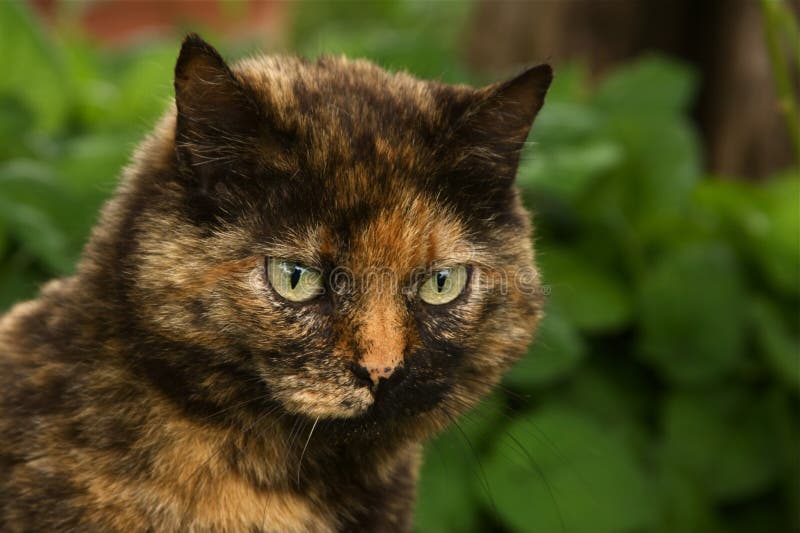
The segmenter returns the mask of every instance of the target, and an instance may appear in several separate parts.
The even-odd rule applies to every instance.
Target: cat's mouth
[[[406,393],[401,396],[401,389],[385,389],[385,393],[375,393],[373,402],[360,413],[347,417],[317,419],[306,414],[302,416],[308,424],[316,425],[320,434],[325,434],[329,442],[349,443],[354,439],[373,439],[381,436],[389,439],[428,435],[441,429],[449,421],[446,396],[451,387],[439,383],[426,387],[416,387],[410,396]]]
[[[404,367],[402,367],[387,379],[381,379],[377,386],[373,390],[374,402],[366,414],[381,419],[395,419],[400,417],[417,415],[431,410],[443,400],[450,388],[449,382],[441,379],[427,379],[418,375]]]
[[[414,416],[431,410],[442,401],[450,388],[449,383],[439,380],[423,380],[409,372],[401,371],[394,374],[388,379],[383,379],[374,387],[367,387],[360,383],[348,384],[315,380],[306,380],[295,377],[286,380],[276,398],[288,412],[312,419],[330,420],[343,419],[381,422]]]

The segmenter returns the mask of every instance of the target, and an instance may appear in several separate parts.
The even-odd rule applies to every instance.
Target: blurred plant
[[[592,87],[582,67],[558,68],[555,85],[535,127],[518,176],[525,200],[535,212],[538,258],[551,295],[537,341],[495,394],[427,448],[420,488],[416,527],[420,532],[513,531],[625,532],[632,531],[787,531],[800,529],[796,503],[800,500],[800,371],[797,311],[800,304],[800,193],[796,167],[761,184],[704,177],[697,137],[686,114],[694,93],[695,75],[667,58],[644,57]],[[19,4],[0,2],[0,57],[15,68],[0,83],[0,309],[31,295],[42,280],[69,273],[98,210],[135,145],[167,104],[177,43],[155,44],[115,54],[97,50],[76,35],[56,42],[43,35]],[[321,51],[371,57],[388,66],[450,81],[477,81],[457,59],[458,30],[468,12],[468,4],[406,2],[374,3],[298,4],[290,45],[311,55]]]
[[[793,87],[790,73],[793,68],[800,73],[800,30],[793,12],[783,0],[761,0],[760,4],[767,47],[772,67],[779,98],[779,106],[785,118],[788,130],[797,156],[796,163],[800,164],[800,121],[796,93]],[[788,41],[790,58],[784,58],[783,41]]]

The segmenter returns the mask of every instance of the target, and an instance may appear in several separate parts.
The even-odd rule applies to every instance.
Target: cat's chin
[[[357,442],[370,443],[382,442],[400,445],[410,442],[420,442],[442,431],[447,426],[448,416],[435,406],[429,409],[416,411],[395,411],[388,413],[378,407],[373,406],[361,414],[350,417],[338,417],[318,418],[307,414],[299,415],[303,422],[303,426],[308,428],[313,427],[317,435],[324,436],[325,442],[332,445],[345,445],[350,446]]]

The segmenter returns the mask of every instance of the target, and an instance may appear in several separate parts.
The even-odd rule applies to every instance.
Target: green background
[[[422,474],[416,524],[421,532],[515,531],[526,532],[779,532],[800,530],[800,331],[800,193],[796,167],[761,182],[709,176],[704,169],[700,140],[686,112],[697,89],[698,74],[669,57],[641,57],[592,84],[580,63],[560,68],[521,164],[518,181],[535,216],[537,253],[550,296],[537,341],[494,396],[429,445]],[[71,272],[103,200],[109,196],[134,147],[167,106],[178,38],[113,51],[99,48],[77,31],[62,31],[56,39],[45,32],[23,6],[4,1],[0,5],[0,191],[0,311],[33,294],[44,280]],[[312,57],[322,52],[368,57],[390,68],[455,82],[485,83],[459,60],[459,37],[470,4],[396,2],[313,4],[314,9],[296,7],[288,37],[289,49]],[[207,35],[233,58],[255,50]]]

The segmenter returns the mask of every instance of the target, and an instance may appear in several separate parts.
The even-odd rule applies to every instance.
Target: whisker
[[[479,468],[479,477],[483,489],[489,499],[494,515],[499,516],[494,498],[492,494],[491,487],[482,464],[480,457],[467,435],[463,430],[455,417],[445,411],[447,415],[460,434],[470,450],[473,457]]]
[[[297,475],[297,484],[300,485],[300,479],[301,467],[304,456],[312,436],[317,425],[319,421],[320,417],[318,416],[315,420],[312,426],[303,448],[298,462]]]
[[[529,452],[509,430],[506,430],[505,433],[514,443],[520,451],[522,451],[530,464],[544,484],[549,495],[554,504],[558,517],[560,526],[562,532],[566,532],[566,527],[562,511],[554,492],[553,488],[544,472]]]
[[[566,528],[565,523],[561,509],[552,486],[538,463],[530,453],[509,429],[504,429],[503,433],[509,437],[509,438],[528,461],[529,465],[543,482],[555,507],[559,520],[561,531],[566,532]],[[485,420],[493,421],[486,414],[474,409],[471,414],[483,416]],[[499,414],[507,418],[507,420],[516,422],[520,419],[501,412]],[[559,459],[563,461],[565,465],[570,465],[566,458],[557,453]],[[528,433],[542,443],[540,436]],[[458,402],[459,398],[452,398]],[[461,406],[466,406],[463,401]],[[547,446],[548,443],[544,442]]]
[[[488,386],[501,391],[512,397],[521,401],[529,401],[532,397],[529,395],[523,395],[518,393],[507,387],[501,383],[496,383],[478,378],[473,376],[459,376],[459,379],[470,381],[482,385]]]

